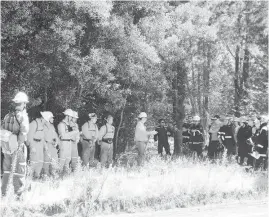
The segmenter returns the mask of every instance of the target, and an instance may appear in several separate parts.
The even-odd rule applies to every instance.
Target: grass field
[[[235,200],[256,200],[266,198],[268,193],[268,177],[267,173],[248,173],[241,167],[234,163],[221,163],[211,164],[207,161],[200,162],[191,160],[183,157],[176,160],[163,160],[154,155],[143,167],[139,168],[136,166],[119,166],[107,169],[102,169],[99,167],[91,169],[87,169],[79,167],[76,172],[67,176],[62,179],[49,179],[45,181],[33,181],[29,179],[26,181],[32,185],[31,190],[25,193],[22,201],[17,201],[12,198],[2,200],[1,207],[1,216],[28,216],[86,216],[116,212],[134,212],[139,211],[168,209],[206,204],[219,203]]]

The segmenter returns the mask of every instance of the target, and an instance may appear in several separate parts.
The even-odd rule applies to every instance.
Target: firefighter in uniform
[[[221,127],[220,128],[218,133],[220,140],[221,143],[223,144],[227,151],[227,155],[230,160],[231,158],[232,157],[230,156],[235,155],[236,147],[233,130],[233,127],[231,123],[231,117],[227,117],[225,118],[224,119],[224,125]]]
[[[59,140],[58,135],[53,124],[54,120],[54,118],[53,114],[49,111],[43,111],[45,112],[41,112],[41,114],[45,121],[44,128],[45,147],[44,160],[44,164],[43,169],[46,176],[54,175],[55,173],[58,162],[57,145],[59,144]]]
[[[65,117],[58,125],[58,130],[60,142],[59,149],[60,149],[59,154],[59,164],[61,172],[64,172],[64,169],[68,169],[71,161],[72,144],[72,140],[74,136],[78,133],[77,131],[73,131],[71,126],[70,126],[73,114],[73,112],[71,109],[67,109],[63,112],[65,116]]]
[[[90,119],[82,126],[82,133],[81,137],[82,151],[82,161],[84,166],[86,166],[89,162],[91,166],[92,165],[93,165],[94,160],[95,148],[95,142],[97,141],[98,137],[98,127],[96,123],[97,121],[97,115],[94,113],[90,113],[89,116]]]
[[[138,117],[138,121],[136,126],[135,131],[134,141],[138,150],[138,164],[139,166],[142,165],[145,159],[145,155],[147,143],[149,139],[149,136],[157,134],[157,132],[155,131],[147,131],[146,128],[145,123],[147,120],[147,115],[145,112],[141,112]]]
[[[237,134],[238,152],[238,156],[240,159],[239,164],[242,165],[243,165],[244,161],[244,159],[249,157],[249,153],[248,155],[249,150],[249,146],[247,141],[252,135],[252,128],[248,125],[246,117],[241,117],[240,120],[240,127]]]
[[[164,119],[160,119],[159,122],[160,125],[154,130],[158,133],[154,135],[154,140],[157,141],[158,139],[158,154],[161,156],[163,156],[163,148],[164,148],[167,155],[171,155],[170,151],[170,147],[168,141],[168,132],[166,128],[165,127],[165,123]]]
[[[42,116],[38,118],[37,118],[30,123],[29,132],[27,136],[27,141],[29,145],[30,149],[30,155],[31,175],[35,178],[40,178],[41,172],[43,167],[44,161],[45,142],[44,133],[44,127],[45,121],[43,117]]]
[[[107,164],[109,165],[112,164],[113,156],[113,142],[115,131],[115,127],[111,124],[113,124],[113,117],[110,115],[108,115],[106,119],[106,124],[100,128],[99,135],[99,139],[101,143],[101,165],[104,166]]]
[[[190,150],[195,153],[196,152],[198,157],[202,156],[202,154],[204,147],[204,141],[203,128],[200,122],[200,117],[198,116],[194,116],[193,119],[193,124],[190,128]]]
[[[14,191],[19,197],[24,190],[25,185],[26,165],[27,150],[25,144],[27,139],[27,135],[29,130],[29,120],[28,115],[26,111],[26,105],[28,102],[28,96],[23,92],[19,92],[12,101],[15,103],[15,111],[10,113],[6,115],[4,119],[2,129],[9,133],[8,142],[6,143],[2,142],[2,139],[1,139],[2,149],[4,154],[3,165],[3,173],[1,189],[3,195],[5,196],[8,185],[10,173],[13,173],[13,182],[12,179],[10,183],[14,185]],[[14,171],[14,167],[13,162],[16,166]],[[2,137],[2,130],[1,131],[1,137]]]
[[[222,123],[221,123],[219,119],[220,117],[217,115],[215,115],[212,119],[211,117],[212,123],[209,127],[209,133],[210,137],[209,140],[208,153],[208,157],[213,160],[213,159],[217,158],[219,154],[221,151],[221,145],[218,137],[218,133]]]
[[[71,165],[72,171],[76,171],[75,170],[77,166],[78,160],[78,143],[80,139],[80,136],[78,124],[77,125],[78,113],[75,111],[73,111],[73,114],[70,125],[71,126],[73,131],[77,132],[78,133],[74,135],[72,139],[71,146],[72,144],[71,151]]]
[[[262,116],[261,120],[261,124],[257,134],[256,135],[252,140],[251,142],[255,144],[254,145],[253,152],[249,154],[253,159],[253,164],[255,169],[258,169],[262,167],[263,165],[263,169],[267,169],[268,151],[268,117],[266,116]]]

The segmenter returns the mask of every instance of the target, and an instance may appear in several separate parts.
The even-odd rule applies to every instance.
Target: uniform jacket
[[[232,139],[235,142],[234,136],[233,129],[232,125],[225,125],[221,127],[220,128],[218,134],[221,139],[222,143],[223,142],[228,139]]]
[[[12,112],[6,115],[4,119],[3,129],[7,130],[18,136],[18,142],[19,144],[24,143],[27,139],[27,135],[29,131],[29,119],[26,110],[24,110],[20,112]]]
[[[149,134],[146,130],[146,128],[144,124],[140,121],[139,120],[136,126],[135,133],[134,141],[147,142],[149,138]]]
[[[257,145],[261,145],[256,148],[259,153],[262,154],[266,154],[268,147],[268,127],[266,123],[264,124],[262,124],[260,128],[259,134],[257,136],[255,140],[256,144]]]
[[[201,124],[195,125],[193,124],[190,128],[190,142],[204,142],[203,129],[203,128]]]
[[[158,144],[168,144],[168,130],[164,127],[159,126],[154,130],[158,132],[158,133],[154,135],[154,140],[157,141],[158,139]]]
[[[237,135],[237,140],[239,144],[245,144],[248,138],[249,139],[252,135],[252,128],[248,125],[243,126],[245,127],[241,126],[239,129]]]

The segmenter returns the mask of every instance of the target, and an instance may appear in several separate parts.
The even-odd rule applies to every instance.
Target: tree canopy
[[[264,113],[268,110],[267,92],[268,84],[268,3],[264,1],[243,1],[203,2],[184,1],[180,2],[168,1],[106,1],[67,2],[57,1],[46,2],[38,1],[1,1],[2,44],[1,99],[1,119],[8,112],[10,99],[18,90],[24,90],[30,97],[29,109],[38,107],[43,110],[51,110],[58,118],[64,109],[70,108],[79,112],[79,124],[83,123],[89,112],[96,112],[99,116],[106,113],[112,113],[115,117],[115,123],[119,136],[119,150],[123,150],[126,144],[131,143],[135,119],[139,112],[144,111],[149,114],[149,126],[156,126],[156,119],[163,118],[174,121],[180,129],[184,118],[190,115],[200,114],[206,124],[209,116],[215,113],[237,115],[247,114],[251,112]],[[34,113],[29,112],[30,116],[34,117]]]

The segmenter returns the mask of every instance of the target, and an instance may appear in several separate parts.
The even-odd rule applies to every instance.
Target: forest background
[[[259,114],[267,113],[268,109],[268,2],[264,1],[197,1],[161,1],[157,2],[143,1],[86,1],[66,2],[58,1],[50,2],[32,1],[10,2],[1,1],[1,120],[8,113],[11,99],[19,91],[25,91],[30,97],[28,110],[31,121],[39,110],[50,110],[56,117],[55,125],[63,117],[62,113],[67,107],[79,112],[79,126],[86,121],[89,112],[96,112],[100,118],[109,113],[114,115],[114,124],[116,128],[115,147],[116,153],[123,152],[132,142],[137,115],[143,110],[149,114],[148,126],[152,128],[157,125],[158,118],[164,118],[170,123],[175,123],[180,131],[185,118],[197,114],[201,116],[203,125],[207,127],[210,117],[215,114],[240,116],[255,112]]]

